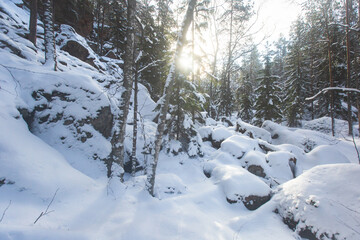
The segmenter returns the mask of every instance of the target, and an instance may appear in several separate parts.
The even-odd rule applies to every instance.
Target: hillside
[[[191,125],[195,130],[192,141],[196,150],[180,151],[182,142],[164,140],[156,176],[155,197],[150,196],[145,188],[146,176],[144,172],[150,155],[145,153],[143,148],[154,142],[156,127],[154,120],[157,114],[156,104],[145,86],[140,83],[138,92],[139,114],[139,130],[137,141],[138,170],[134,176],[127,172],[123,184],[115,174],[108,178],[107,159],[112,149],[111,135],[114,130],[114,116],[119,110],[118,105],[121,100],[123,60],[98,55],[90,47],[87,40],[68,25],[63,24],[56,33],[56,46],[59,71],[54,71],[43,65],[44,58],[42,22],[38,21],[38,34],[37,49],[27,38],[29,13],[20,0],[0,1],[0,240],[79,239],[137,239],[226,239],[251,240],[266,239],[283,240],[296,239],[360,239],[360,170],[359,159],[351,138],[346,138],[346,126],[344,121],[336,120],[337,136],[331,137],[329,127],[329,117],[303,122],[304,129],[291,128],[266,120],[260,128],[233,117],[221,122],[206,116],[203,125],[198,122]],[[132,146],[133,108],[132,103],[127,126],[125,148],[129,153]],[[71,45],[87,54],[82,58],[76,57]],[[187,124],[191,120],[182,122],[185,128],[190,129]]]

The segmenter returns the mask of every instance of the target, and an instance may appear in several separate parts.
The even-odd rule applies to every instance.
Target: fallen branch
[[[39,217],[34,221],[34,223],[35,225],[37,221],[42,217],[51,213],[51,212],[55,212],[53,211],[55,210],[49,211],[48,212],[49,208],[54,200],[57,193],[59,189],[59,187],[55,192],[52,198],[45,211],[40,213]]]
[[[354,137],[354,134],[352,134],[352,139],[354,144],[355,150],[356,150],[359,161],[359,165],[360,163],[360,155],[357,147],[356,144]]]
[[[1,223],[6,213],[6,212],[9,208],[11,204],[11,200],[10,200],[8,205],[3,212],[2,217],[0,219],[0,223]]]
[[[358,94],[360,94],[360,90],[359,89],[351,88],[332,87],[328,87],[323,89],[313,96],[311,97],[306,98],[305,101],[312,101],[318,97],[323,94],[325,94],[330,91],[345,92],[350,92]]]

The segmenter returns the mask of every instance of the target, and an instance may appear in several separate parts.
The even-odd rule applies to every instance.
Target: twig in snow
[[[11,200],[10,200],[8,205],[3,212],[3,213],[0,219],[0,223],[1,223],[6,213],[6,212],[9,208],[11,204]]]
[[[355,149],[356,150],[359,161],[359,165],[360,163],[360,155],[357,147],[355,142],[354,135],[353,133],[352,136],[352,137]]]
[[[39,217],[34,221],[34,223],[35,225],[37,221],[42,217],[51,213],[52,212],[54,212],[54,210],[50,211],[49,210],[48,212],[49,208],[54,200],[57,193],[59,189],[59,187],[55,192],[45,211],[40,213]]]

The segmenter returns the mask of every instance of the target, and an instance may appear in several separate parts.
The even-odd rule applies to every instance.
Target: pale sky
[[[255,29],[259,29],[263,25],[263,29],[258,33],[260,35],[256,37],[257,40],[261,39],[265,35],[271,35],[268,42],[276,41],[282,32],[285,36],[288,36],[292,22],[294,22],[299,14],[301,9],[300,5],[296,2],[300,1],[288,0],[255,0],[255,9],[258,9],[260,6],[259,14],[259,18],[256,24]]]

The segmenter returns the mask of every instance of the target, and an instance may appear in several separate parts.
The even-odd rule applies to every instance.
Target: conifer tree
[[[285,75],[286,77],[285,88],[286,96],[284,100],[284,104],[285,108],[284,114],[287,120],[288,126],[292,127],[296,127],[300,125],[300,121],[302,117],[304,110],[305,97],[304,97],[305,74],[306,72],[304,68],[305,59],[303,50],[304,46],[304,22],[299,18],[293,25],[292,39],[293,39],[289,47],[289,52],[286,61]]]
[[[265,63],[264,72],[263,70],[263,75],[259,80],[259,87],[255,91],[256,96],[255,109],[255,124],[260,125],[266,120],[277,121],[281,121],[281,113],[280,108],[281,100],[279,96],[280,94],[280,88],[276,85],[277,76],[272,75],[271,68],[271,54],[270,47],[268,44],[266,47],[266,52],[264,57]]]

